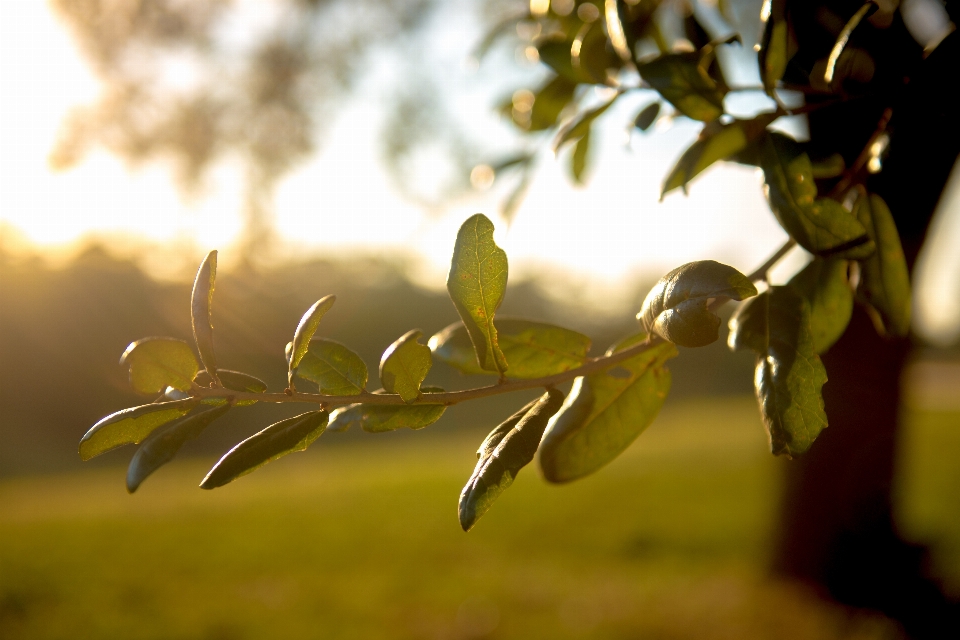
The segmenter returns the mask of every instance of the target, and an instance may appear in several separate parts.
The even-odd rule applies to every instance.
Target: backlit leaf
[[[155,403],[122,410],[103,418],[87,431],[80,441],[79,452],[81,459],[86,461],[96,456],[123,445],[139,443],[157,428],[182,416],[199,405],[199,401],[192,398],[167,402]]]
[[[368,377],[368,372],[365,364],[359,355],[340,343],[331,340],[314,338],[309,344],[308,350],[302,359],[297,370],[297,375],[318,385],[320,393],[331,395],[357,395],[365,389]]]
[[[762,135],[766,127],[777,117],[773,114],[765,114],[750,120],[735,120],[731,123],[723,125],[712,123],[705,125],[699,137],[683,154],[665,180],[661,192],[661,199],[669,192],[679,187],[686,193],[688,182],[715,162],[732,157]]]
[[[871,194],[868,199],[861,198],[855,212],[877,247],[876,253],[861,262],[861,276],[858,292],[876,312],[875,323],[891,335],[904,336],[909,332],[911,316],[911,287],[907,265],[894,219],[885,202],[877,195]]]
[[[779,133],[769,133],[761,146],[761,165],[767,187],[770,206],[781,225],[802,247],[817,255],[861,259],[873,253],[875,247],[862,224],[838,202],[825,198],[817,199],[817,189],[813,176],[812,166],[807,154],[802,152],[794,141]]]
[[[444,413],[446,405],[436,404],[393,405],[355,404],[340,408],[332,412],[328,429],[332,431],[343,431],[354,425],[368,432],[375,433],[391,431],[403,428],[418,430],[436,422]],[[424,386],[421,390],[424,394],[444,392],[442,388]]]
[[[670,53],[637,66],[642,78],[656,90],[681,113],[693,119],[707,122],[719,118],[723,113],[723,102],[724,92],[700,64],[699,53]]]
[[[815,353],[822,354],[841,337],[850,321],[853,309],[853,292],[848,281],[848,264],[847,260],[832,258],[828,259],[816,258],[788,282],[806,300],[810,313],[810,327]]]
[[[398,339],[386,349],[381,358],[379,373],[381,382],[388,393],[396,393],[407,403],[413,402],[420,394],[420,386],[432,366],[432,355],[430,349],[425,345],[420,344],[418,340],[422,335],[421,330],[411,330]]]
[[[186,441],[194,439],[214,421],[230,409],[232,405],[224,404],[210,409],[196,410],[188,415],[171,423],[162,426],[153,431],[143,442],[133,457],[128,468],[126,483],[128,492],[133,493],[148,476],[175,457],[177,453]]]
[[[591,138],[589,130],[588,133],[578,140],[571,155],[571,174],[577,184],[584,184],[583,174],[586,168],[590,146]]]
[[[776,286],[742,306],[730,321],[729,346],[735,350],[748,348],[758,353],[755,377],[755,388],[764,424],[768,432],[772,454],[796,455],[807,451],[827,423],[821,391],[827,380],[825,368],[815,351],[808,309],[802,296],[789,286]]]
[[[120,365],[129,365],[129,379],[132,387],[139,393],[152,395],[164,392],[167,386],[183,391],[188,391],[199,370],[199,364],[189,344],[182,340],[163,337],[151,337],[132,342],[121,356]]]
[[[507,369],[507,362],[498,343],[497,331],[494,325],[494,314],[502,302],[505,292],[508,273],[508,263],[506,253],[495,244],[493,237],[494,226],[490,220],[481,214],[476,214],[464,222],[458,233],[447,281],[447,289],[474,345],[481,369],[503,374]]]
[[[590,338],[578,332],[549,324],[521,319],[497,318],[496,323],[499,343],[510,366],[506,374],[507,378],[522,379],[538,378],[564,372],[585,364],[591,343]],[[455,322],[430,338],[429,345],[435,357],[467,374],[490,374],[479,367],[476,354],[466,329],[461,322]]]
[[[759,63],[762,82],[767,93],[772,96],[777,84],[784,75],[790,57],[788,51],[788,24],[785,13],[785,0],[765,0],[761,18],[764,22],[764,30],[759,51]]]
[[[553,149],[555,153],[559,151],[567,141],[574,141],[589,135],[592,123],[612,106],[621,94],[617,93],[610,100],[599,106],[585,111],[565,125],[558,133],[553,143]]]
[[[553,127],[557,122],[562,111],[573,99],[576,85],[563,77],[557,76],[535,93],[534,102],[531,108],[529,122],[525,128],[531,131],[541,131]]]
[[[259,379],[253,376],[242,372],[223,369],[218,369],[218,376],[222,385],[225,389],[242,392],[257,393],[264,393],[267,389],[266,383]],[[199,386],[208,387],[211,381],[207,372],[200,372],[195,380]],[[235,406],[246,406],[256,404],[256,400],[240,400],[235,402]]]
[[[296,370],[309,347],[321,319],[336,301],[336,296],[328,295],[315,302],[303,315],[296,329],[291,349],[289,364],[289,369],[292,375]]]
[[[549,420],[560,408],[564,399],[563,393],[555,389],[549,389],[540,398],[509,418],[495,429],[485,440],[478,451],[478,462],[470,478],[461,493],[459,503],[459,520],[464,531],[469,531],[503,491],[511,485],[519,471],[533,460]]]
[[[222,457],[208,473],[199,486],[205,489],[217,488],[253,471],[272,461],[292,452],[304,450],[322,434],[327,424],[328,416],[325,409],[302,414],[276,423],[242,441]]]
[[[212,309],[212,302],[215,285],[217,262],[217,250],[209,252],[203,261],[197,273],[192,291],[191,302],[191,315],[193,331],[197,347],[203,364],[209,375],[216,381],[217,377],[217,366],[213,342]]]
[[[595,471],[622,453],[654,419],[667,396],[671,381],[670,374],[664,365],[667,360],[677,355],[676,347],[669,343],[659,343],[616,366],[612,370],[577,378],[561,410],[551,419],[540,446],[540,466],[544,476],[550,482],[565,482],[577,479]],[[646,339],[646,334],[639,334],[619,344],[607,352],[619,351]]]
[[[718,298],[741,300],[757,295],[757,289],[747,277],[732,267],[710,260],[687,263],[673,270],[660,279],[648,294],[637,317],[646,332],[658,335],[669,342],[688,347],[700,347],[714,342],[719,336],[720,317],[708,308],[710,302]]]

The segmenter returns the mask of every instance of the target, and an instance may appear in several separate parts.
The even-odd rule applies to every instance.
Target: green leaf
[[[540,60],[558,74],[559,78],[569,85],[575,87],[577,83],[593,83],[594,79],[584,70],[579,67],[574,67],[572,62],[571,53],[572,40],[563,35],[550,35],[536,41],[535,45],[538,51]],[[572,98],[573,91],[571,89],[570,94]]]
[[[553,127],[557,122],[561,113],[574,97],[575,84],[562,77],[558,76],[550,81],[534,94],[534,102],[531,108],[528,126],[524,127],[531,131],[542,131]]]
[[[580,185],[584,184],[583,174],[586,169],[591,139],[589,132],[578,140],[571,155],[571,174],[575,182]]]
[[[302,359],[297,370],[297,375],[318,385],[321,394],[342,396],[359,394],[364,391],[368,377],[368,372],[365,364],[359,355],[340,343],[331,340],[314,338],[309,344],[308,350]]]
[[[833,258],[828,259],[816,258],[788,282],[806,300],[810,313],[810,325],[815,354],[822,354],[839,339],[846,329],[852,316],[853,306],[853,293],[848,281],[848,264],[846,260]]]
[[[705,125],[698,139],[683,154],[665,180],[661,192],[661,199],[673,189],[680,188],[687,194],[687,183],[715,162],[733,157],[762,135],[768,125],[776,119],[776,114],[764,114],[750,120],[735,120],[730,124],[709,123]]]
[[[318,327],[320,321],[325,314],[333,305],[336,300],[335,295],[328,295],[315,302],[303,315],[295,331],[289,362],[290,378],[295,373],[302,359],[310,347],[310,343]]]
[[[213,489],[224,485],[263,466],[268,463],[292,452],[304,450],[324,432],[328,419],[327,411],[321,410],[308,412],[273,424],[239,443],[221,458],[201,482],[200,487],[204,489]]]
[[[817,199],[817,189],[809,156],[801,151],[796,143],[782,134],[769,133],[761,147],[761,166],[763,170],[771,207],[780,224],[802,247],[817,255],[861,259],[873,253],[875,247],[862,224],[838,202],[830,199]]]
[[[723,102],[724,92],[700,64],[699,53],[671,53],[638,65],[638,69],[642,78],[656,90],[681,113],[693,119],[707,122],[719,118],[723,113]]]
[[[199,370],[199,364],[189,344],[182,340],[163,337],[151,337],[132,342],[123,353],[120,360],[121,365],[129,365],[129,379],[132,387],[139,393],[152,395],[164,392],[167,386],[183,391],[188,391]]]
[[[842,155],[835,153],[819,161],[812,163],[812,174],[815,179],[827,179],[839,177],[846,169],[845,161]]]
[[[802,296],[789,286],[776,286],[741,307],[730,322],[729,346],[735,350],[748,348],[758,353],[755,378],[755,389],[773,454],[797,455],[807,451],[827,423],[821,391],[827,379],[825,368],[815,350],[808,309]]]
[[[708,308],[711,301],[720,298],[742,300],[757,295],[757,289],[747,277],[732,267],[710,260],[686,263],[671,271],[659,280],[646,297],[637,318],[646,332],[658,335],[665,340],[686,347],[701,347],[716,341],[719,336],[720,317]]]
[[[167,402],[155,403],[122,410],[103,418],[87,431],[80,441],[79,450],[80,457],[84,461],[123,445],[139,443],[157,428],[184,415],[198,405],[199,401],[193,398]]]
[[[588,83],[604,84],[608,82],[608,69],[619,69],[623,64],[620,58],[608,48],[609,39],[598,21],[597,22],[590,25],[583,34],[578,47],[571,43],[570,52],[571,66],[585,76]]]
[[[432,366],[432,351],[425,345],[419,344],[418,339],[423,335],[421,330],[411,330],[398,339],[386,349],[381,358],[379,372],[381,382],[388,393],[396,393],[408,404],[419,398],[421,385]]]
[[[553,150],[555,154],[562,148],[565,143],[583,138],[590,134],[592,123],[609,109],[622,94],[618,93],[607,102],[597,107],[585,111],[565,125],[558,133],[553,143]]]
[[[511,485],[519,471],[533,460],[549,420],[560,408],[564,400],[563,394],[555,389],[549,389],[537,401],[530,403],[499,426],[486,438],[478,451],[478,462],[470,478],[461,493],[459,503],[459,520],[464,531],[469,531],[503,491]]]
[[[624,361],[609,371],[577,378],[561,410],[550,422],[540,445],[540,466],[546,480],[557,483],[572,481],[595,471],[622,453],[654,419],[662,406],[670,387],[670,374],[664,365],[667,360],[677,355],[676,347],[669,343],[660,343]],[[610,349],[607,354],[621,350],[646,339],[646,334],[639,334]]]
[[[332,431],[343,431],[355,424],[365,431],[373,433],[392,431],[402,428],[418,430],[436,422],[445,412],[446,404],[388,405],[354,404],[335,410],[331,415],[328,429]],[[422,387],[423,394],[442,393],[444,389],[437,387]],[[383,393],[381,389],[373,393]]]
[[[788,23],[785,17],[785,0],[766,0],[764,12],[766,17],[759,55],[759,63],[762,81],[765,89],[769,95],[773,95],[777,84],[783,76],[790,58],[788,51]]]
[[[642,131],[646,132],[653,124],[656,120],[659,114],[661,106],[659,102],[655,102],[648,105],[640,111],[634,120],[634,126]]]
[[[223,415],[232,407],[228,403],[200,411],[195,411],[180,419],[156,429],[147,437],[134,455],[128,468],[126,482],[128,493],[134,493],[143,481],[156,470],[174,458],[184,443],[197,437],[215,420]]]
[[[191,315],[194,337],[200,356],[205,368],[212,379],[217,382],[217,366],[213,342],[212,309],[212,302],[215,284],[217,264],[217,250],[209,252],[201,264],[195,279],[191,299]]]
[[[897,336],[905,336],[909,332],[911,317],[911,288],[908,268],[894,219],[885,202],[877,195],[871,194],[868,199],[861,199],[856,210],[857,215],[877,247],[876,253],[861,262],[861,274],[858,292],[875,311],[874,322],[887,333]]]
[[[465,221],[459,230],[447,280],[447,290],[462,320],[468,331],[482,369],[503,374],[507,369],[507,362],[498,343],[497,331],[494,325],[494,314],[502,302],[505,292],[508,273],[508,263],[506,253],[495,244],[493,237],[494,226],[490,220],[481,214],[476,214]]]
[[[521,379],[537,378],[557,374],[581,366],[586,362],[591,343],[590,338],[578,332],[550,324],[520,319],[498,318],[496,322],[499,343],[510,366],[506,378]],[[428,344],[435,357],[466,374],[490,374],[479,367],[476,354],[466,329],[461,322],[455,322],[431,337]]]
[[[222,385],[225,389],[242,392],[259,393],[264,393],[267,389],[267,384],[261,380],[251,375],[237,371],[222,369],[218,369],[218,376]],[[200,372],[195,380],[199,386],[208,387],[211,381],[207,372]],[[240,400],[235,402],[235,406],[247,406],[256,404],[256,400]]]

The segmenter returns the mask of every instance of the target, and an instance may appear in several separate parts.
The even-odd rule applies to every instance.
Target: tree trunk
[[[901,540],[892,513],[891,488],[894,475],[901,409],[901,377],[910,342],[879,337],[866,313],[858,307],[844,336],[823,357],[829,379],[823,390],[829,425],[808,453],[786,463],[786,484],[774,563],[774,571],[811,583],[844,604],[877,609],[900,622],[912,638],[960,637],[960,608],[947,600],[925,573],[925,549]],[[926,60],[897,17],[887,30],[864,27],[862,37],[850,43],[867,51],[876,61],[880,92],[811,114],[811,156],[827,155],[839,149],[849,165],[859,155],[886,108],[892,108],[890,153],[881,173],[871,178],[867,187],[885,199],[894,214],[911,270],[936,206],[960,150],[960,127],[952,89],[960,64],[960,41],[954,32]],[[859,7],[859,2],[790,5],[802,51],[828,52],[836,35],[825,27],[821,9],[827,6],[846,17]],[[808,73],[814,57],[792,62]]]

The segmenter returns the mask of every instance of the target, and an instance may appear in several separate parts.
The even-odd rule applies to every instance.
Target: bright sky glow
[[[637,276],[654,277],[690,259],[713,258],[750,271],[787,238],[768,211],[755,170],[727,166],[712,170],[692,184],[688,198],[677,192],[658,204],[660,182],[681,151],[697,135],[697,125],[680,123],[645,136],[635,134],[628,150],[623,125],[650,96],[622,100],[603,122],[603,135],[594,137],[594,161],[588,188],[575,188],[567,177],[568,149],[557,160],[545,156],[524,205],[509,228],[496,214],[505,191],[502,185],[464,197],[438,212],[428,212],[398,195],[380,159],[377,137],[383,116],[375,95],[363,89],[323,138],[322,153],[287,177],[276,194],[276,226],[288,256],[364,253],[396,254],[411,249],[422,261],[419,281],[441,287],[459,222],[480,210],[497,223],[498,240],[509,254],[514,278],[555,268],[556,280],[578,279],[605,293],[635,282]],[[94,101],[98,88],[67,34],[42,2],[19,0],[9,3],[0,26],[1,145],[0,154],[0,230],[8,246],[16,236],[48,250],[69,248],[91,237],[105,238],[119,249],[152,243],[174,248],[186,265],[211,248],[219,248],[228,267],[231,246],[240,236],[243,185],[240,164],[227,161],[215,169],[203,196],[186,203],[176,191],[167,168],[158,164],[132,169],[102,151],[93,152],[81,166],[60,174],[50,172],[46,159],[68,107]],[[960,311],[960,215],[939,222],[937,243],[925,261],[927,275],[919,287],[918,325],[928,336],[955,337]],[[451,8],[436,38],[443,77],[464,77],[451,82],[455,89],[469,86],[461,63],[477,36],[474,14]],[[507,139],[492,117],[490,100],[466,88],[452,100],[462,118],[491,121],[489,139]],[[450,171],[442,157],[428,157],[419,168],[434,176]],[[785,280],[805,259],[797,250],[774,275]],[[960,214],[960,189],[954,189],[949,211]]]

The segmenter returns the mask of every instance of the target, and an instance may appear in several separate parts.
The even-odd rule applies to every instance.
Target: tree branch
[[[550,387],[570,381],[574,378],[604,371],[663,342],[658,336],[650,336],[648,340],[612,354],[590,359],[583,365],[554,375],[524,380],[510,380],[487,386],[457,391],[434,393],[424,393],[409,405],[443,404],[448,406],[471,400],[529,389]],[[251,400],[274,403],[310,403],[331,407],[360,403],[364,404],[401,406],[406,404],[398,394],[378,394],[366,392],[356,395],[344,396],[304,393],[288,389],[286,393],[259,393],[234,391],[222,388],[207,388],[195,386],[189,393],[196,398],[225,398],[231,401]],[[747,277],[752,281],[765,280],[766,273],[797,243],[791,238],[759,267]],[[712,311],[727,303],[728,298],[717,298],[709,307]]]

